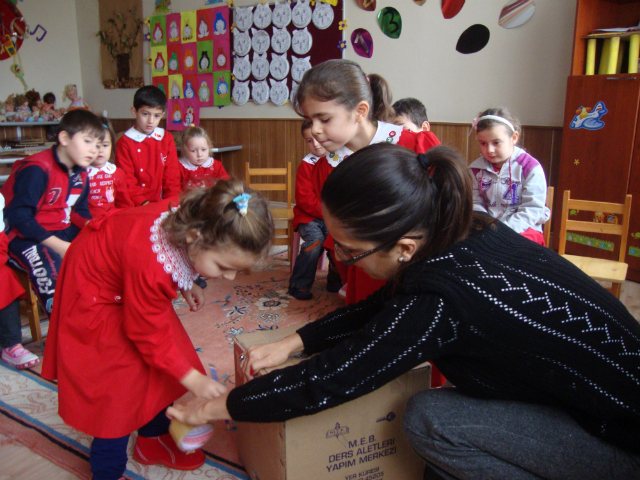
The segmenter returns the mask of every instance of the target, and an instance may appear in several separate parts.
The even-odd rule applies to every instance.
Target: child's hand
[[[51,236],[42,241],[41,243],[52,250],[63,258],[70,245],[70,242],[65,241],[58,238],[54,236]]]
[[[201,309],[204,305],[204,294],[203,290],[199,286],[194,283],[192,286],[191,290],[181,290],[183,297],[190,307],[191,311],[195,312]]]
[[[205,399],[209,400],[220,396],[228,392],[225,386],[202,374],[196,370],[192,369],[181,379],[180,383],[186,388],[199,398]]]

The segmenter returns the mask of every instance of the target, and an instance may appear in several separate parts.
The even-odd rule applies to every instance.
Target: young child
[[[167,100],[162,90],[154,86],[144,86],[136,91],[131,112],[136,120],[136,125],[132,127],[117,141],[116,150],[116,166],[122,169],[125,175],[130,196],[135,206],[151,203],[175,196],[180,194],[180,169],[173,137],[157,126],[165,113]]]
[[[293,229],[298,232],[303,241],[290,280],[288,294],[299,300],[308,300],[312,298],[311,288],[314,282],[318,261],[324,250],[323,246],[328,234],[322,215],[320,197],[322,186],[313,183],[318,178],[314,176],[315,167],[319,159],[325,156],[327,152],[313,137],[311,133],[311,122],[307,120],[302,124],[301,132],[310,153],[304,157],[297,170],[295,188],[295,196],[296,204],[294,208]]]
[[[114,157],[113,140],[115,136],[111,123],[106,117],[99,118],[106,130],[104,140],[99,144],[97,157],[88,169],[89,185],[89,209],[93,220],[98,218],[115,208],[131,208],[135,206],[129,196],[125,178],[122,170],[117,168],[114,163]]]
[[[180,165],[181,181],[182,190],[195,187],[211,187],[220,179],[226,180],[230,178],[221,162],[216,160],[210,155],[212,146],[212,143],[207,133],[203,128],[196,126],[191,126],[183,131],[181,150],[182,156],[179,161]]]
[[[99,118],[85,109],[66,113],[58,126],[57,145],[47,150],[35,154],[14,163],[11,173],[2,190],[6,203],[4,215],[7,226],[6,230],[9,241],[9,256],[12,264],[27,272],[36,294],[46,312],[51,313],[53,297],[62,260],[71,242],[91,219],[88,207],[88,182],[86,169],[95,159],[98,153],[98,144],[103,140],[105,130]]]
[[[22,346],[21,323],[18,297],[25,293],[14,271],[6,265],[8,240],[4,232],[4,225],[2,211],[4,207],[4,197],[0,193],[0,284],[3,288],[0,288],[0,347],[2,351],[1,357],[3,361],[19,369],[29,368],[39,363],[39,358]]]
[[[349,60],[330,60],[315,66],[306,72],[299,86],[294,104],[297,113],[312,122],[311,134],[329,153],[317,162],[314,173],[314,184],[321,188],[334,167],[338,165],[353,153],[368,145],[383,142],[401,145],[418,153],[422,153],[441,143],[431,131],[411,132],[391,123],[395,120],[395,113],[391,105],[392,96],[388,84],[381,76],[374,74],[366,75],[357,63]],[[353,266],[348,268],[346,300],[349,305],[363,299],[381,287],[386,282],[373,279],[360,269]],[[328,240],[327,247],[333,250],[333,240]]]
[[[413,132],[426,131],[430,131],[430,125],[428,121],[426,108],[422,102],[414,98],[409,97],[397,101],[392,105],[395,112],[395,119],[393,123],[403,126],[406,129]]]
[[[520,123],[506,108],[491,108],[481,113],[474,121],[472,127],[476,132],[482,155],[469,166],[475,179],[474,193],[474,210],[486,212],[506,224],[518,233],[544,246],[543,225],[550,217],[549,209],[545,206],[547,185],[543,168],[537,160],[516,145],[520,134]]]
[[[194,470],[206,461],[201,449],[190,455],[179,451],[170,434],[164,409],[189,390],[199,398],[212,398],[226,392],[226,388],[206,375],[195,349],[172,306],[179,288],[194,312],[203,306],[203,292],[193,281],[198,275],[233,280],[238,270],[245,270],[268,252],[274,230],[266,201],[236,179],[219,182],[211,189],[192,189],[180,199],[169,199],[139,208],[123,210],[94,221],[72,246],[64,262],[45,349],[42,376],[58,380],[60,415],[67,424],[94,437],[90,452],[90,461],[94,480],[121,479],[127,463],[127,446],[129,435],[138,429],[134,460],[145,465],[160,464],[180,470]]]

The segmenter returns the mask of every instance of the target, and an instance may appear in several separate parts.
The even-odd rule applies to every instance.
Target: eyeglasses
[[[412,239],[416,240],[424,238],[421,236],[403,236],[398,239],[381,245],[373,249],[364,252],[355,256],[353,256],[345,252],[338,242],[334,241],[335,251],[337,255],[342,262],[345,266],[349,266],[366,257],[370,255],[386,248],[390,247],[402,239]]]

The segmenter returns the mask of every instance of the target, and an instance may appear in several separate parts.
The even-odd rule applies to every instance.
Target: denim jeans
[[[491,400],[475,398],[460,393],[454,388],[440,388],[417,393],[409,401],[402,421],[405,433],[416,452],[426,461],[430,475],[425,474],[425,478],[461,479],[499,479],[522,480],[536,479],[581,480],[608,480],[640,478],[640,455],[624,450],[588,433],[567,413],[559,407],[504,400]]]
[[[304,242],[301,244],[301,248],[296,260],[292,274],[289,281],[289,286],[301,290],[309,290],[312,286],[315,278],[318,262],[323,252],[323,245],[329,232],[322,219],[316,219],[307,224],[298,224],[297,231]]]

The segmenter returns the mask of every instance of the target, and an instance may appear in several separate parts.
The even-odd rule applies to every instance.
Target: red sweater
[[[319,159],[311,153],[304,157],[297,170],[295,188],[295,199],[296,203],[294,207],[293,229],[296,230],[299,223],[306,224],[316,219],[322,219],[321,205],[320,196],[323,183],[319,183],[321,177],[314,175],[315,169]]]
[[[134,205],[129,195],[124,174],[121,169],[117,169],[115,164],[107,163],[100,168],[88,167],[89,185],[89,209],[94,219],[98,218],[115,208],[132,208]]]
[[[221,162],[215,160],[211,156],[202,166],[193,166],[185,157],[179,159],[181,178],[181,186],[183,191],[189,188],[200,187],[210,187],[214,185],[218,179],[228,180],[230,178]]]
[[[180,193],[180,169],[174,141],[172,136],[166,133],[164,129],[156,128],[153,133],[147,136],[132,127],[117,141],[116,160],[116,166],[122,169],[125,176],[129,194],[135,206],[139,206],[146,201],[157,202],[164,198],[170,198]]]

